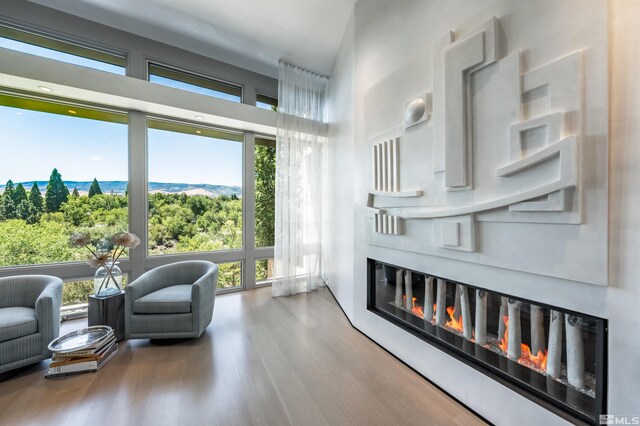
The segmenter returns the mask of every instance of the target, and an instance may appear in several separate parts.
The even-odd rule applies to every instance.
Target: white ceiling
[[[277,62],[281,57],[299,65],[323,74],[329,74],[356,0],[73,0],[31,0],[31,1],[110,26],[205,55],[264,74],[277,77]]]

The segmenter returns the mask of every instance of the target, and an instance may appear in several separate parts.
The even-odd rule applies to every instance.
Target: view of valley
[[[0,188],[0,267],[87,260],[87,251],[69,246],[69,235],[78,232],[88,233],[97,242],[115,233],[128,231],[128,184],[122,181],[92,182],[63,181],[59,172],[54,169],[48,182],[42,181],[14,183],[10,180]],[[242,192],[240,187],[219,185],[150,182],[149,187],[149,255],[234,249],[242,247]],[[263,246],[273,245],[273,195],[259,192],[255,198],[262,216],[257,219],[257,244]],[[240,284],[241,268],[239,263],[221,264],[218,286],[222,288],[236,286]],[[93,287],[92,280],[76,285],[65,286],[65,304],[82,303]],[[256,175],[272,179],[274,171],[272,158],[262,158],[260,164],[272,165],[273,170],[263,170]],[[257,279],[267,279],[267,264],[260,261],[257,265]],[[274,157],[275,149],[261,146],[258,151],[265,157]],[[258,188],[271,187],[270,182],[259,182]]]

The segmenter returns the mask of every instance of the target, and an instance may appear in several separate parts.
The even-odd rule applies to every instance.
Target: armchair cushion
[[[184,285],[172,285],[152,292],[133,301],[133,314],[166,314],[187,313],[191,313],[191,304],[192,284]]]
[[[2,342],[24,336],[36,333],[38,330],[38,322],[37,322],[35,309],[23,307],[9,307],[0,309],[0,342]]]

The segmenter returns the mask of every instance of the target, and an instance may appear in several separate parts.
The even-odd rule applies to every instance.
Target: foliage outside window
[[[122,54],[118,54],[80,44],[58,39],[49,35],[40,34],[36,31],[27,30],[13,26],[0,24],[0,47],[38,56],[121,75],[126,75],[126,57]]]
[[[256,283],[259,284],[267,282],[273,279],[274,275],[273,276],[274,270],[274,265],[273,258],[268,259],[264,259],[256,260]]]
[[[88,297],[94,293],[94,278],[89,279],[65,281],[63,286],[62,299],[62,305],[66,307],[77,305],[83,305],[88,303]],[[126,286],[128,282],[128,274],[122,274],[123,286]]]
[[[237,288],[242,287],[242,262],[232,262],[230,263],[219,263],[218,265],[219,269],[218,274],[218,289],[226,289]]]
[[[263,138],[256,138],[255,153],[255,216],[256,220],[255,229],[255,243],[257,247],[269,247],[274,245],[275,227],[275,162],[276,146],[274,140]]]
[[[119,113],[26,98],[20,98],[0,93],[0,125],[4,136],[0,141],[0,217],[0,267],[64,262],[85,260],[86,253],[69,245],[69,235],[76,232],[90,233],[94,238],[128,230],[128,204],[126,191],[128,174],[128,141],[127,116]],[[99,194],[89,194],[92,181],[102,188]]]

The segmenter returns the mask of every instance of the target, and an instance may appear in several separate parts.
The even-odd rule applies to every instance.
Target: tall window
[[[234,102],[241,102],[242,96],[242,87],[230,84],[213,79],[165,66],[150,63],[148,71],[149,81],[171,87],[218,98]]]
[[[0,244],[0,267],[86,260],[87,253],[69,246],[69,235],[75,232],[89,232],[95,239],[128,229],[127,187],[128,183],[128,116],[121,113],[0,93],[0,126],[3,136],[0,140]]]
[[[149,254],[158,255],[191,252],[200,252],[242,248],[242,212],[243,134],[187,124],[152,119],[148,121],[148,187],[149,193],[148,246]]]
[[[126,75],[126,57],[122,54],[118,54],[101,50],[91,47],[84,46],[79,43],[74,43],[58,39],[48,35],[42,35],[34,31],[29,31],[6,25],[0,25],[0,48],[5,48],[60,61],[121,75]]]

